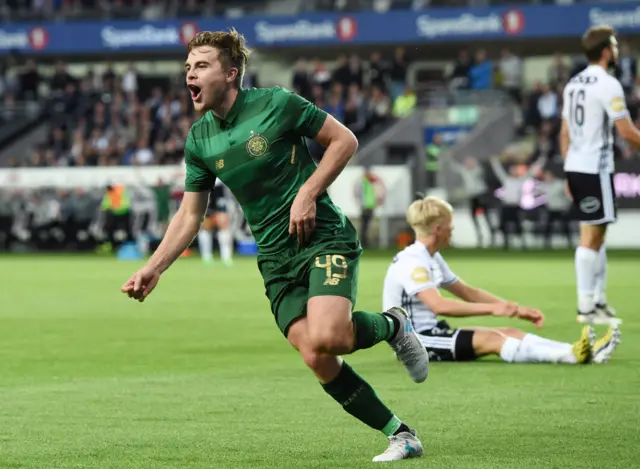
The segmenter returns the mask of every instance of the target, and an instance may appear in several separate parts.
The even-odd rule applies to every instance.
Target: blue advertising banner
[[[425,141],[426,144],[430,144],[433,142],[435,135],[439,136],[443,145],[450,146],[455,144],[464,137],[473,131],[474,126],[452,125],[450,126],[429,126],[424,129]]]
[[[591,25],[610,24],[623,34],[640,34],[640,6],[635,2],[620,4],[542,5],[496,8],[437,8],[418,11],[392,11],[385,13],[365,12],[348,15],[332,13],[272,17],[262,16],[251,16],[234,19],[209,18],[192,20],[79,22],[32,24],[5,24],[0,26],[0,53],[15,51],[34,53],[111,53],[119,51],[180,51],[198,31],[226,29],[233,26],[245,35],[252,47],[337,45],[344,44],[424,43],[521,38],[578,37]]]

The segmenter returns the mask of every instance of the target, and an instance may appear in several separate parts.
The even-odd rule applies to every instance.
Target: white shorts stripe
[[[607,172],[600,172],[600,178],[602,190],[602,201],[604,212],[604,217],[605,221],[613,222],[615,215],[613,187],[612,188],[610,174]]]
[[[420,336],[421,341],[425,347],[438,348],[445,349],[449,350],[455,341],[451,338],[445,338],[425,336]]]

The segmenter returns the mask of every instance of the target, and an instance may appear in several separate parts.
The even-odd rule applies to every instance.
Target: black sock
[[[389,314],[383,313],[384,315],[392,320],[394,325],[394,331],[392,335],[387,341],[391,341],[395,339],[401,326],[399,320],[394,316]]]
[[[406,432],[410,432],[411,431],[409,427],[406,424],[402,423],[401,423],[400,427],[395,431],[393,435],[397,435],[400,433]]]
[[[360,311],[354,311],[352,315],[352,321],[354,329],[355,343],[353,352],[371,347],[385,340],[389,340],[395,331],[389,319],[389,316],[377,313],[371,313]]]
[[[362,422],[374,429],[382,431],[387,436],[391,436],[397,429],[402,427],[401,421],[385,406],[375,393],[371,386],[351,368],[345,361],[340,372],[334,380],[322,385],[323,389],[342,406],[345,411]]]

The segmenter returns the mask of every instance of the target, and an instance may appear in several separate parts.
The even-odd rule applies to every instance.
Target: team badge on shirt
[[[427,269],[423,267],[416,267],[412,272],[411,276],[412,280],[416,283],[425,283],[429,281],[429,277]]]
[[[247,152],[252,156],[256,158],[262,156],[267,152],[269,144],[266,138],[260,134],[256,134],[251,130],[251,136],[246,145]]]
[[[624,110],[625,109],[625,105],[624,100],[620,97],[616,97],[611,101],[610,105],[611,109],[615,112],[620,112]]]

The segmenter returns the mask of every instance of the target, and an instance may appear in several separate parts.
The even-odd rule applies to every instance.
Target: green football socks
[[[325,391],[342,406],[345,411],[371,428],[381,431],[387,436],[391,436],[402,426],[402,422],[386,407],[378,397],[372,387],[344,361],[340,372],[334,380],[322,385]]]
[[[375,313],[371,313],[360,311],[355,311],[352,316],[352,320],[354,329],[354,340],[355,344],[353,352],[360,350],[369,348],[380,342],[391,339],[395,333],[395,326],[393,320],[389,317],[383,314]]]

